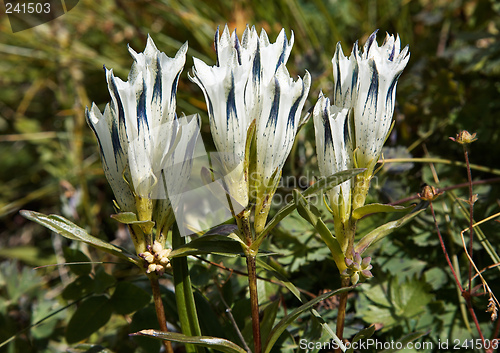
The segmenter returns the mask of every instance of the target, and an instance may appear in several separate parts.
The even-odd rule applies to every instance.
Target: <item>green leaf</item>
[[[349,179],[366,170],[366,168],[356,168],[339,172],[329,176],[320,178],[312,185],[303,192],[302,195],[307,198],[313,196],[317,196],[326,193],[334,187],[339,185],[345,181]]]
[[[94,292],[99,294],[102,293],[112,286],[116,283],[116,278],[113,276],[107,273],[106,272],[103,266],[98,266],[95,272],[94,279],[95,279],[94,284]]]
[[[110,299],[110,304],[112,305],[114,312],[118,314],[123,315],[129,314],[136,311],[140,309],[149,303],[152,297],[146,291],[139,287],[129,282],[119,282],[116,287],[114,292]]]
[[[280,301],[276,300],[267,305],[263,311],[263,315],[260,321],[261,339],[262,341],[266,341],[268,336],[271,331],[278,312]]]
[[[64,315],[56,315],[52,320],[48,320],[43,323],[43,325],[35,325],[31,327],[29,332],[36,340],[40,340],[45,339],[51,336],[54,332],[60,320],[64,320]],[[58,306],[57,301],[47,300],[45,297],[44,300],[40,300],[32,306],[31,313],[31,322],[36,323],[44,319],[53,313],[54,307]]]
[[[132,212],[120,212],[122,213],[114,214],[110,215],[110,217],[121,223],[126,224],[134,224],[139,221],[138,220],[136,214]]]
[[[368,327],[363,329],[357,333],[354,337],[351,342],[351,348],[347,349],[345,353],[353,353],[354,351],[353,343],[360,341],[360,340],[364,340],[371,337],[375,331],[375,325],[373,324]]]
[[[91,261],[84,253],[77,249],[73,249],[66,247],[63,248],[63,253],[66,261],[70,263],[76,262],[81,264],[68,265],[70,271],[78,276],[87,275],[91,272],[92,268]]]
[[[26,218],[38,223],[55,232],[69,239],[83,242],[133,263],[141,267],[141,263],[136,256],[117,246],[90,235],[83,229],[63,217],[56,215],[45,215],[37,212],[25,210],[21,210],[20,214]]]
[[[65,287],[62,293],[63,299],[68,300],[77,300],[90,293],[94,286],[94,281],[89,275],[84,275],[77,278],[72,282]]]
[[[344,261],[345,257],[337,240],[332,234],[319,215],[317,209],[312,205],[298,192],[294,189],[293,194],[295,203],[297,206],[297,210],[301,216],[311,224],[318,232],[322,239],[328,247],[337,266],[340,273],[347,267],[346,266]]]
[[[66,339],[70,344],[75,343],[86,338],[106,324],[110,318],[112,313],[112,307],[109,303],[109,299],[104,295],[97,296],[93,296],[82,302],[68,323],[66,334]]]
[[[0,257],[10,259],[16,259],[21,261],[32,266],[40,266],[49,265],[53,264],[57,262],[57,257],[53,254],[48,254],[41,248],[37,246],[10,246],[6,247],[0,248]]]
[[[294,321],[305,311],[311,308],[318,303],[330,297],[350,290],[355,287],[344,287],[339,289],[329,292],[323,294],[302,305],[283,318],[273,329],[270,333],[268,338],[263,348],[263,353],[269,353],[271,350],[274,344],[290,324]]]
[[[420,331],[421,332],[414,332],[407,335],[395,341],[394,347],[400,346],[405,347],[408,343],[413,341],[427,334],[428,334],[428,332],[424,332]],[[380,353],[391,353],[399,351],[398,349],[394,348],[390,348],[379,352]]]
[[[400,206],[392,206],[392,205],[373,203],[375,204],[370,204],[359,207],[352,212],[352,217],[354,220],[358,220],[365,216],[369,214],[378,213],[403,212],[408,211],[415,207],[415,204],[408,207]]]
[[[407,320],[412,319],[425,312],[427,306],[433,299],[433,295],[429,293],[429,285],[422,280],[416,278],[408,279],[401,283],[396,276],[390,282],[386,282],[376,285],[366,285],[362,287],[360,299],[357,303],[357,310],[361,315],[364,321],[368,323],[379,323],[384,326],[383,330],[386,330],[397,325],[403,325]]]
[[[142,221],[138,220],[136,214],[132,212],[123,212],[116,214],[112,214],[110,217],[123,224],[128,224],[126,225],[132,224],[141,226],[141,227],[146,234],[150,234],[155,224],[155,222],[148,220]]]
[[[217,235],[205,235],[191,241],[188,243],[172,251],[169,256],[171,258],[194,255],[211,254],[215,254],[227,256],[242,256],[243,254],[242,248],[240,243],[234,240],[228,240],[228,237]]]
[[[315,317],[316,318],[326,334],[332,339],[343,349],[345,349],[345,347],[343,343],[333,331],[325,320],[324,320],[316,309],[311,309],[311,312]]]
[[[300,293],[290,280],[277,271],[270,265],[260,259],[256,258],[256,265],[259,267],[263,268],[277,279],[301,301]]]
[[[305,198],[321,195],[336,186],[358,174],[366,170],[367,169],[362,168],[352,169],[344,171],[322,178],[317,181],[303,192],[302,195]],[[296,209],[296,205],[294,201],[291,201],[277,212],[270,222],[268,222],[263,230],[254,243],[260,246],[264,238],[279,222]]]
[[[403,283],[399,283],[398,278],[395,276],[391,282],[391,297],[395,315],[407,318],[411,318],[423,312],[425,306],[431,302],[433,298],[433,295],[429,293],[428,284],[415,278],[410,280],[406,279]]]
[[[187,336],[183,334],[179,333],[169,332],[164,332],[156,330],[148,329],[150,330],[142,330],[138,332],[131,334],[133,336],[137,336],[137,335],[153,337],[158,339],[171,341],[198,345],[216,350],[227,353],[246,353],[246,351],[237,345],[232,342],[225,339],[207,336]]]
[[[361,254],[372,244],[382,239],[394,231],[407,223],[423,211],[424,211],[428,204],[429,203],[423,202],[416,207],[408,214],[395,221],[389,222],[375,229],[366,235],[357,243],[355,247],[355,251]]]
[[[159,326],[154,305],[151,303],[145,307],[135,312],[132,317],[132,320],[129,327],[129,332],[134,332],[139,331],[143,329],[159,329]],[[159,352],[162,344],[159,340],[155,340],[148,337],[138,336],[134,336],[133,341],[142,349],[137,351],[148,352]],[[163,301],[165,306],[167,317],[167,321],[172,322],[178,322],[178,317],[168,317],[168,310],[165,301]],[[174,299],[171,301],[175,303],[175,298],[167,298],[170,299]]]

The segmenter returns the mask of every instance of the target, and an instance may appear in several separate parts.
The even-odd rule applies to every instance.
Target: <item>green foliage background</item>
[[[115,306],[95,313],[90,322],[104,323],[87,341],[115,352],[150,351],[160,348],[156,340],[129,338],[128,333],[156,325],[147,296],[148,286],[137,270],[125,264],[102,264],[50,267],[34,270],[35,266],[75,261],[117,261],[109,256],[78,244],[72,244],[18,215],[20,208],[63,215],[96,235],[128,247],[126,230],[110,219],[112,194],[103,175],[94,137],[85,122],[84,109],[93,101],[102,109],[109,99],[102,65],[112,69],[124,80],[132,63],[126,44],[141,52],[149,33],[159,49],[171,57],[186,39],[189,43],[188,57],[177,94],[178,113],[200,113],[203,119],[203,140],[211,145],[203,93],[186,78],[194,56],[214,64],[213,38],[216,27],[226,24],[240,35],[247,24],[266,29],[272,41],[281,29],[294,30],[295,41],[288,67],[293,77],[310,70],[313,81],[306,109],[314,106],[320,90],[331,97],[332,87],[331,58],[339,40],[347,54],[357,39],[362,43],[377,28],[381,42],[385,32],[399,33],[403,44],[410,45],[411,59],[399,81],[394,129],[387,143],[386,158],[436,157],[451,162],[463,162],[462,148],[448,139],[462,129],[477,133],[479,140],[471,146],[471,162],[481,167],[471,171],[475,181],[486,180],[473,191],[479,194],[473,218],[477,221],[499,212],[498,165],[500,122],[500,3],[493,0],[377,0],[179,1],[83,0],[67,14],[47,24],[13,34],[5,13],[0,15],[0,342],[53,313],[44,323],[22,333],[1,349],[10,352],[59,352],[83,338],[75,334],[76,308],[109,299]],[[396,340],[415,331],[427,332],[420,342],[478,338],[472,323],[463,313],[464,305],[441,251],[429,211],[373,248],[374,278],[354,292],[349,302],[346,338],[375,322],[377,329],[375,336],[380,341]],[[325,246],[306,222],[293,213],[271,236],[263,248],[280,254],[266,260],[310,296],[339,287],[339,276]],[[250,333],[244,278],[194,259],[191,266],[205,334],[227,337],[240,344],[225,314],[227,304],[246,338]],[[422,183],[445,187],[466,182],[466,169],[459,165],[415,162],[405,164],[387,163],[377,177],[369,201],[393,202],[417,194]],[[466,283],[468,264],[461,245],[460,231],[467,227],[466,187],[447,192],[435,203],[439,224],[453,260]],[[300,133],[282,175],[299,177],[317,175],[313,127],[311,121]],[[280,317],[300,304],[285,289],[268,282],[259,282],[264,315]],[[320,339],[320,325],[304,314],[282,338],[276,351],[296,350],[299,338]],[[490,321],[486,311],[487,296],[477,296],[473,299],[484,336],[498,335],[498,324]],[[500,236],[500,224],[491,220],[480,228],[498,255]],[[479,270],[499,262],[476,240],[474,259]],[[336,313],[334,299],[316,308],[333,328]],[[389,220],[390,216],[372,216],[360,223],[359,235]],[[486,270],[484,275],[494,293],[500,293],[499,267]],[[164,284],[169,319],[176,326],[177,318],[167,279]],[[243,261],[209,256],[210,260],[234,269],[244,269]],[[288,196],[295,185],[286,178],[277,196]],[[127,297],[140,298],[131,303]],[[85,297],[78,305],[69,305]]]

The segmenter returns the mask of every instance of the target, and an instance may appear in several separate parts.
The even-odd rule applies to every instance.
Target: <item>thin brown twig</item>
[[[201,261],[208,263],[219,268],[230,272],[233,273],[244,276],[248,276],[248,273],[234,269],[229,268],[225,266],[205,259],[197,255],[193,255],[193,256]],[[278,285],[283,287],[287,287],[282,283],[280,282],[275,280],[262,277],[258,275],[257,274],[257,279],[261,280]],[[311,298],[315,298],[318,296],[306,290],[297,287],[298,291],[311,297]]]
[[[446,191],[452,190],[469,186],[469,182],[464,182],[466,183],[462,183],[442,188],[438,188],[437,191],[439,193]],[[396,205],[415,200],[419,199],[419,196],[417,194],[389,203],[389,205]],[[484,180],[472,181],[472,185],[480,185],[500,182],[500,177],[496,178],[486,179]]]
[[[252,322],[252,326],[254,346],[254,353],[261,353],[262,349],[261,348],[260,318],[258,300],[257,284],[256,265],[256,257],[252,255],[247,255],[246,259],[247,263],[248,277],[249,290],[251,309]]]
[[[162,302],[160,288],[158,278],[152,275],[149,277],[153,294],[154,303],[158,322],[160,326],[160,330],[164,332],[168,332],[164,307]],[[166,340],[161,340],[164,346],[167,353],[174,353],[172,346],[170,341]]]
[[[470,314],[474,322],[479,335],[483,343],[483,347],[485,347],[485,341],[484,336],[479,325],[478,319],[472,306],[471,297],[468,292],[464,290],[458,278],[454,268],[452,264],[448,254],[442,237],[434,210],[432,201],[428,204],[430,204],[430,208],[434,221],[437,232],[441,246],[447,262],[451,270],[456,283],[465,300]]]
[[[344,292],[340,294],[339,302],[337,319],[336,334],[339,340],[343,342],[343,335],[345,323],[345,319],[346,311],[348,296],[348,292]],[[350,278],[342,278],[342,287],[348,287],[350,283]],[[335,351],[335,353],[341,353],[342,351],[339,346]]]

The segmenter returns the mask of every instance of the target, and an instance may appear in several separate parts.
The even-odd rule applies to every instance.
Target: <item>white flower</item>
[[[173,203],[167,194],[177,194],[190,176],[192,150],[198,134],[198,118],[178,118],[176,114],[176,93],[178,80],[184,65],[187,48],[187,43],[180,48],[173,59],[158,50],[149,36],[144,53],[137,53],[129,47],[134,62],[126,82],[114,76],[112,70],[106,70],[106,77],[110,94],[112,99],[102,114],[94,103],[86,113],[88,123],[93,130],[98,141],[105,174],[113,190],[120,211],[137,212],[139,220],[150,220],[153,216],[161,230],[168,220],[170,226],[173,222],[171,209]]]
[[[314,108],[313,115],[319,171],[321,176],[326,177],[345,170],[353,168],[352,155],[352,146],[348,131],[348,122],[349,108],[330,105],[330,101],[321,92],[319,98]],[[339,217],[343,222],[347,221],[350,215],[351,197],[351,181],[347,180],[341,184],[332,188],[328,194],[330,201],[331,207],[335,217]]]
[[[385,141],[391,128],[395,102],[396,87],[398,79],[409,60],[409,49],[407,45],[402,51],[399,36],[387,35],[382,46],[377,45],[376,31],[369,37],[361,53],[355,44],[352,55],[357,63],[357,96],[351,104],[354,115],[354,125],[353,138],[356,162],[358,167],[367,169],[371,173],[380,156]]]
[[[350,210],[363,205],[374,168],[381,154],[383,145],[391,128],[397,81],[409,59],[408,46],[401,50],[399,37],[387,34],[384,44],[380,48],[376,40],[376,31],[369,37],[361,53],[356,42],[348,59],[343,53],[339,42],[332,60],[333,65],[334,91],[333,105],[321,94],[313,112],[316,135],[318,162],[321,175],[326,176],[355,167],[368,169],[362,175],[359,184],[347,181],[332,189],[329,195],[334,216],[344,222],[350,218]]]
[[[343,53],[340,42],[337,43],[335,54],[332,59],[334,83],[334,93],[333,104],[342,107],[351,107],[357,95],[358,73],[358,64],[354,55],[352,55],[347,59]],[[357,51],[357,43],[355,43],[353,51]]]
[[[207,104],[213,138],[217,149],[221,156],[225,181],[229,194],[244,208],[254,197],[249,195],[249,169],[255,172],[251,182],[260,184],[277,183],[281,170],[293,144],[298,128],[304,121],[300,117],[310,86],[310,75],[306,72],[304,79],[292,80],[285,66],[293,44],[293,33],[289,42],[283,29],[274,44],[270,42],[264,29],[258,37],[254,27],[246,29],[240,42],[234,31],[231,35],[226,25],[221,37],[217,29],[215,37],[215,46],[217,54],[217,65],[209,66],[194,57],[193,76],[189,77],[202,88]],[[245,154],[248,129],[255,119],[255,165],[248,166],[245,159],[250,157]]]

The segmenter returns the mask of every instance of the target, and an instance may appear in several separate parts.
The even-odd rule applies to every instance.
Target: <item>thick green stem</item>
[[[258,296],[257,289],[256,261],[256,257],[251,255],[247,255],[247,265],[248,273],[249,289],[251,305],[252,327],[253,332],[254,350],[255,353],[261,353],[260,321],[259,316]]]
[[[155,274],[151,274],[149,277],[151,285],[153,296],[154,303],[157,317],[160,328],[160,330],[164,332],[168,332],[165,313],[162,299],[161,298],[160,286],[159,285],[158,278]],[[173,353],[173,349],[170,341],[162,340],[163,344],[167,353]]]
[[[175,293],[178,313],[182,331],[186,336],[201,336],[201,331],[198,319],[191,282],[188,267],[187,258],[183,256],[184,257],[173,258],[171,262],[173,270]],[[185,238],[180,235],[177,224],[174,224],[172,231],[172,244],[174,250],[185,244]],[[204,348],[199,346],[186,344],[186,352],[191,353],[205,352]]]

